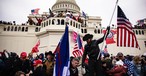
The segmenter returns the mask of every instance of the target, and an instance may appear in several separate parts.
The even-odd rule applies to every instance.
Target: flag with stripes
[[[33,14],[39,14],[39,10],[41,9],[37,8],[36,9],[32,9],[31,12]]]
[[[75,56],[73,57],[78,57],[83,55],[83,49],[82,42],[80,36],[81,35],[79,35],[75,32],[73,30],[73,39],[75,42],[73,43],[75,43],[72,54]]]
[[[117,16],[117,46],[122,47],[130,47],[139,48],[140,50],[140,47],[139,47],[137,39],[132,29],[132,25],[129,20],[125,15],[121,8],[118,6],[118,10],[117,13],[118,11]]]

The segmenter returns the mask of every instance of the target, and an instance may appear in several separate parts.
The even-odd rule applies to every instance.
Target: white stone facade
[[[72,41],[72,31],[76,31],[77,32],[83,37],[85,34],[90,33],[94,35],[94,38],[92,39],[97,39],[102,37],[103,35],[102,31],[105,29],[103,28],[101,23],[102,19],[98,16],[88,16],[87,20],[86,18],[87,25],[85,27],[85,18],[81,15],[79,6],[76,4],[75,0],[57,0],[57,1],[52,7],[52,11],[55,13],[59,13],[64,12],[63,17],[52,17],[42,21],[41,26],[31,25],[8,25],[0,24],[0,51],[2,51],[5,49],[7,49],[9,51],[15,52],[19,54],[23,51],[26,51],[27,53],[31,52],[32,48],[36,44],[38,40],[40,40],[40,44],[39,48],[40,52],[38,53],[43,53],[46,51],[54,51],[60,40],[64,32],[65,26],[66,26],[66,22],[65,13],[66,9],[76,17],[78,17],[79,13],[81,16],[81,20],[82,18],[84,22],[82,23],[79,22],[70,18],[68,19],[69,27],[69,31],[70,49],[70,55],[72,55],[73,47],[74,49],[74,44]],[[134,29],[134,31],[136,34],[137,39],[141,49],[140,50],[135,48],[117,47],[116,43],[108,45],[107,47],[108,47],[107,49],[109,53],[115,55],[119,52],[123,52],[125,56],[126,54],[135,55],[144,54],[142,53],[146,52],[146,48],[144,42],[145,40],[146,42],[146,29]],[[42,17],[40,13],[40,15],[35,15],[35,16],[30,14],[28,17],[30,17],[36,22],[35,18],[33,17]],[[49,13],[43,13],[42,16],[47,15],[48,17]],[[114,39],[116,42],[116,35],[115,33]],[[102,42],[100,45],[100,48],[102,48]],[[86,42],[83,42],[83,47],[85,43]],[[70,7],[69,8],[69,9],[66,8]],[[73,8],[70,8],[71,7]]]

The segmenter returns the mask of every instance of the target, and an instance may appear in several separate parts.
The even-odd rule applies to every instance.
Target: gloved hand
[[[107,26],[106,30],[107,34],[107,36],[110,32],[110,26]]]

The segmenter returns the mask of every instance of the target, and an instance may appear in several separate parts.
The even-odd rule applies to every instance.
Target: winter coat
[[[118,65],[115,66],[110,70],[106,72],[111,76],[124,76],[126,74],[127,70],[124,66]]]

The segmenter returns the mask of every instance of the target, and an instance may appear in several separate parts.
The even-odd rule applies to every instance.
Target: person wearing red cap
[[[20,54],[20,58],[17,63],[18,67],[18,71],[22,71],[23,72],[27,75],[30,73],[31,67],[31,63],[29,59],[27,59],[27,53],[25,52],[23,52]]]
[[[36,60],[34,62],[34,69],[33,76],[46,76],[46,70],[42,63],[42,60],[40,59]]]
[[[21,60],[22,59],[26,59],[27,55],[27,53],[26,52],[22,52],[20,55]]]

